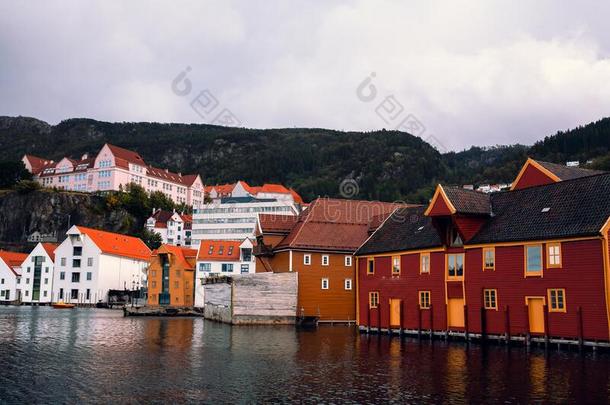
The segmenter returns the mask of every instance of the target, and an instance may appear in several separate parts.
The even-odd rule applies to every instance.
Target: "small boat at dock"
[[[53,308],[58,309],[71,309],[75,307],[75,304],[65,303],[62,301],[59,302],[51,304]]]

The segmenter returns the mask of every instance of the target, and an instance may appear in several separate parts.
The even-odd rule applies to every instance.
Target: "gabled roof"
[[[354,251],[368,238],[371,220],[379,221],[378,216],[383,215],[389,216],[397,208],[406,206],[402,204],[342,199],[319,198],[312,202],[309,208],[300,214],[297,221],[289,234],[276,246],[275,250],[288,249],[302,249],[346,251]]]
[[[424,214],[429,216],[442,215],[464,214],[469,215],[490,215],[491,211],[491,207],[489,198],[489,194],[458,187],[447,186],[443,186],[439,184],[436,189],[435,193],[429,205]]]
[[[24,157],[27,159],[32,167],[32,173],[37,174],[42,170],[42,168],[46,166],[54,163],[53,160],[46,159],[31,155],[26,154]]]
[[[150,256],[151,251],[141,239],[134,237],[80,226],[75,227],[83,234],[87,235],[103,253],[141,260],[148,260]]]
[[[60,244],[43,242],[41,244],[43,248],[49,257],[54,261],[55,259],[55,253],[54,255],[55,250],[59,245]]]
[[[28,256],[28,254],[21,253],[2,250],[0,250],[0,260],[4,261],[4,262],[11,270],[16,276],[20,276],[15,269],[16,267],[20,267],[24,261]]]
[[[529,157],[522,167],[516,178],[512,183],[511,190],[520,189],[526,187],[568,180],[590,176],[605,173],[597,170],[584,169],[577,167],[569,167],[564,165],[536,160]],[[521,180],[527,177],[526,173],[530,173],[529,176],[535,176],[536,180],[531,184],[532,180],[527,180],[524,186]],[[545,179],[544,183],[541,179]]]
[[[189,270],[195,270],[195,263],[197,256],[197,250],[183,247],[175,246],[167,244],[162,244],[159,248],[154,250],[151,254],[151,256],[157,256],[160,254],[169,254],[173,256],[179,266],[184,269]]]
[[[137,153],[133,151],[107,143],[106,144],[116,159],[119,159],[125,162],[134,164],[142,166],[146,166],[143,158]]]
[[[294,226],[298,220],[298,216],[292,215],[263,214],[262,214],[258,215],[259,220],[259,224],[260,230],[264,233],[279,233],[288,234]]]
[[[243,241],[223,240],[201,240],[199,248],[197,258],[198,261],[224,261],[228,262],[235,261],[239,261],[240,257],[240,246]]]
[[[491,194],[493,216],[469,242],[469,244],[537,240],[600,235],[601,229],[610,216],[610,174],[600,174],[544,185],[531,187],[508,192]]]
[[[295,191],[284,186],[284,185],[272,183],[266,183],[261,186],[250,186],[247,182],[240,180],[235,183],[211,186],[205,186],[204,191],[209,194],[214,189],[218,195],[227,195],[232,193],[234,189],[238,184],[241,185],[244,190],[255,197],[260,193],[286,194],[290,194],[295,202],[299,204],[303,204],[303,201],[300,195]]]
[[[425,207],[410,207],[396,209],[392,215],[386,220],[356,252],[356,255],[362,255],[376,253],[382,253],[408,250],[432,248],[442,246],[441,240],[437,231],[432,224],[432,218],[428,216],[424,215]]]
[[[192,186],[197,179],[200,178],[199,174],[190,174],[188,175],[183,175],[182,178],[182,182],[189,187]]]

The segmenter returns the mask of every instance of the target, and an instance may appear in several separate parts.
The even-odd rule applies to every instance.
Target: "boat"
[[[51,304],[53,308],[58,309],[71,309],[75,307],[75,304],[65,303],[62,301],[59,302]]]

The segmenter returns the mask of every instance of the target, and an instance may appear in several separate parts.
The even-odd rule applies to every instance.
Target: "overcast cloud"
[[[211,122],[215,116],[199,116],[189,104],[205,88],[220,102],[215,112],[227,107],[244,126],[260,128],[295,127],[321,127],[345,130],[369,130],[395,127],[410,113],[426,127],[421,137],[432,135],[448,149],[519,142],[529,144],[560,129],[566,129],[610,115],[610,37],[607,25],[610,2],[506,1],[452,2],[430,1],[206,1],[188,2],[30,1],[0,1],[0,115],[28,115],[54,123],[70,117],[86,117],[111,121]],[[179,97],[170,86],[175,77],[189,66],[190,94]],[[373,72],[374,99],[365,85],[366,97],[356,95],[358,86]],[[390,95],[394,103],[383,102]]]

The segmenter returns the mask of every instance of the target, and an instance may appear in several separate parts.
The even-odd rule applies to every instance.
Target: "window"
[[[28,297],[29,296],[29,292],[27,289],[25,292],[25,296]]]
[[[329,279],[327,278],[322,278],[321,281],[321,287],[324,291],[325,290],[329,289]]]
[[[45,273],[49,273],[49,267],[45,267]]]
[[[496,289],[484,289],[484,305],[485,309],[490,309],[497,310],[497,293]]]
[[[210,272],[211,270],[211,263],[200,263],[199,267],[200,271],[205,272]]]
[[[60,280],[65,280],[65,272],[60,272]]]
[[[21,282],[21,277],[18,277],[17,280],[17,284],[20,284]]]
[[[464,254],[447,254],[447,271],[448,279],[462,279],[463,275]]]
[[[329,264],[329,256],[327,255],[322,255],[322,265],[324,266],[328,266]]]
[[[367,262],[367,274],[374,274],[374,260],[373,258],[369,258]]]
[[[542,245],[531,245],[525,247],[525,266],[526,275],[541,275],[542,271]]]
[[[222,272],[233,272],[233,264],[231,263],[223,263],[222,266]]]
[[[419,301],[420,309],[429,309],[430,307],[430,291],[420,291],[419,294]]]
[[[0,280],[0,284],[4,284],[5,283],[5,279],[3,278],[1,279]]]
[[[311,255],[309,254],[305,254],[303,257],[303,261],[304,265],[310,265],[311,263]]]
[[[48,283],[48,278],[45,278],[44,280],[44,284],[47,285]]]
[[[86,289],[86,300],[90,300],[90,289]]]
[[[26,278],[26,282],[24,283],[29,284],[30,279],[28,278]]]
[[[377,292],[369,292],[369,308],[377,308],[379,303],[379,293]]]
[[[43,290],[43,296],[46,297],[47,297],[47,293],[49,293],[45,290],[44,292]]]
[[[401,269],[400,256],[393,256],[392,259],[392,275],[400,275]]]
[[[63,299],[64,297],[64,289],[62,288],[60,288],[59,295],[59,299]]]
[[[157,281],[152,281],[151,284],[151,288],[156,288],[157,283],[155,282]]]
[[[179,281],[174,281],[174,288],[177,289],[179,288]]]
[[[86,279],[87,281],[91,281],[92,279],[92,272],[87,272],[86,275]]]
[[[71,281],[74,282],[80,282],[80,273],[77,272],[73,272],[71,276]]]
[[[72,289],[71,292],[71,299],[78,299],[79,294],[79,290],[77,289]]]
[[[428,253],[421,253],[420,256],[420,273],[430,273],[430,254]]]
[[[345,256],[344,261],[345,266],[347,267],[351,267],[352,265],[352,256]]]
[[[64,257],[60,259],[60,264],[61,266],[65,266],[66,264],[66,258]]]
[[[73,248],[73,256],[81,256],[82,254],[82,247],[76,246],[74,247]]]
[[[80,268],[81,266],[81,260],[79,259],[73,259],[73,262],[72,267],[75,268]]]
[[[156,277],[156,270],[151,270],[151,277]]]
[[[31,271],[31,269],[28,265],[27,269],[27,273],[30,273]]]
[[[240,272],[243,273],[249,273],[249,265],[247,264],[242,264],[240,268]]]
[[[87,257],[87,265],[88,267],[92,267],[93,265],[93,258],[89,257],[88,259]]]
[[[561,259],[561,243],[553,243],[547,245],[547,268],[558,268],[562,266]]]
[[[345,279],[344,284],[344,289],[347,290],[352,290],[352,279]]]
[[[181,276],[181,272],[178,268],[176,271],[175,269],[175,276],[178,278],[182,277]]]
[[[494,270],[495,268],[495,249],[493,248],[483,248],[483,269],[486,270]]]
[[[549,304],[550,302],[549,308],[549,312],[566,312],[565,297],[565,289],[548,289]]]

